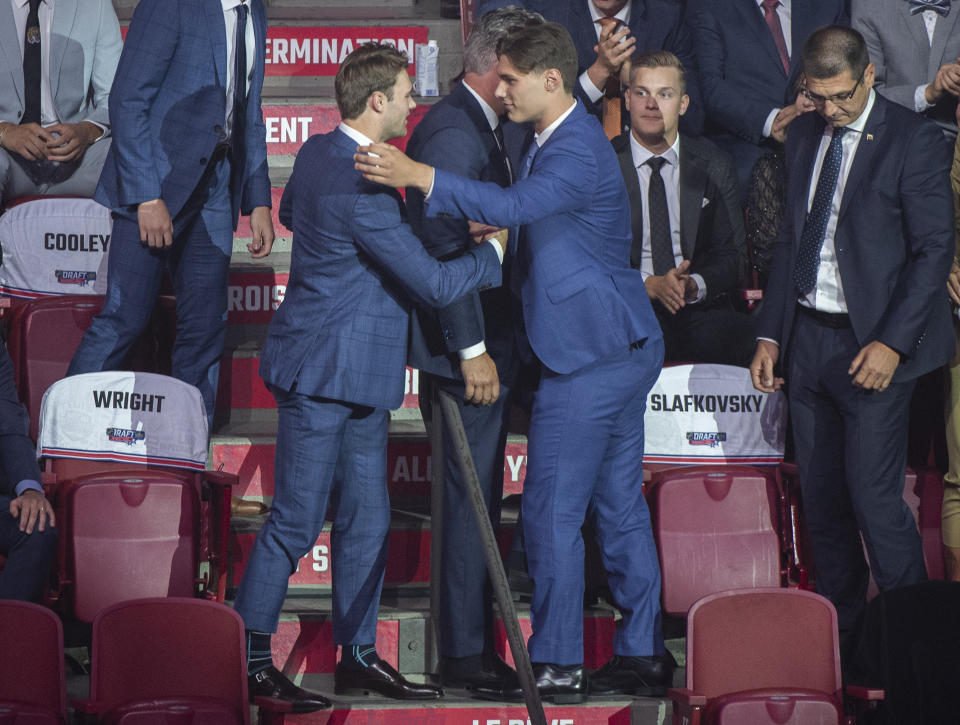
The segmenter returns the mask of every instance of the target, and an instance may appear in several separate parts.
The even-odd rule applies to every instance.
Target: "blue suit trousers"
[[[324,524],[328,503],[334,508],[331,553],[333,584],[333,637],[338,645],[367,644],[375,642],[380,597],[386,562],[390,516],[390,508],[386,482],[386,450],[389,414],[386,410],[355,405],[272,388],[279,410],[279,419],[275,466],[275,492],[269,517],[258,535],[236,597],[236,608],[249,630],[275,633],[289,581],[301,558],[312,549]]]
[[[532,661],[566,665],[583,663],[584,543],[580,532],[589,507],[595,517],[598,541],[611,592],[624,617],[614,639],[614,653],[636,657],[664,652],[660,608],[660,571],[649,514],[642,492],[643,421],[647,395],[657,378],[663,361],[663,343],[659,337],[640,348],[632,347],[568,374],[559,374],[544,368],[532,409],[528,450],[529,457],[522,504],[523,526],[529,570],[534,586],[531,611],[533,633],[528,645]]]
[[[212,163],[188,203],[174,221],[174,241],[171,247],[158,251],[141,243],[137,219],[115,214],[108,264],[108,290],[102,311],[93,321],[76,352],[67,375],[119,368],[130,349],[150,320],[165,268],[170,266],[177,306],[177,331],[173,350],[171,371],[174,377],[196,386],[202,394],[209,422],[212,426],[220,362],[225,338],[227,311],[227,287],[233,235],[233,216],[230,197],[230,161],[224,159]]]
[[[6,564],[0,574],[0,599],[9,599],[25,601],[40,601],[49,580],[52,566],[56,553],[58,529],[48,525],[43,532],[35,528],[31,535],[19,530],[19,519],[13,517],[9,511],[11,497],[0,496],[0,553],[7,557]]]

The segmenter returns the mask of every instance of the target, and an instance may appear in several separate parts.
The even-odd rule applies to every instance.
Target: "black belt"
[[[822,326],[833,329],[842,329],[851,327],[850,316],[845,313],[832,313],[821,311],[803,305],[797,304],[797,310],[804,315],[812,319]]]

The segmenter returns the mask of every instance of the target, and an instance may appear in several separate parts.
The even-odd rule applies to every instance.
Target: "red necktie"
[[[766,23],[770,30],[785,72],[789,77],[790,69],[790,62],[780,19],[776,11],[777,6],[781,4],[778,0],[762,0],[762,4]]]
[[[605,135],[610,139],[620,135],[622,131],[620,88],[620,77],[611,77],[607,81],[603,90],[601,119]],[[612,25],[614,33],[621,22],[618,18],[604,17],[597,20],[602,29]]]

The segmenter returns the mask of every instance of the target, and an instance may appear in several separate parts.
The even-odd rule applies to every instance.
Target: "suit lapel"
[[[22,106],[24,102],[24,92],[22,67],[24,62],[19,51],[20,47],[20,40],[17,36],[16,26],[11,3],[7,2],[0,2],[0,53],[4,53],[10,71],[13,84]]]
[[[814,162],[826,123],[819,115],[814,115],[812,124],[813,129],[808,138],[803,139],[797,158],[798,168],[803,169],[805,182],[797,193],[793,194],[793,202],[794,228],[798,231],[794,241],[799,242],[800,235],[799,230],[802,230],[807,212],[807,202],[809,198],[811,186],[817,184],[817,179],[812,178]],[[816,114],[812,110],[810,114]]]
[[[960,15],[960,6],[954,4],[950,13],[946,16],[938,16],[936,24],[929,56],[927,78],[933,78],[942,64],[957,60],[953,58],[948,59],[944,58],[947,41],[956,33],[960,31],[957,27],[957,19]]]
[[[898,22],[903,23],[908,30],[915,46],[913,52],[921,52],[925,54],[929,52],[930,44],[926,32],[925,24],[921,12],[915,15],[911,15],[910,10],[910,6],[908,2],[903,1],[895,3],[899,16]],[[902,50],[907,53],[912,52],[908,47]],[[938,27],[940,23],[938,19]]]
[[[735,7],[740,16],[744,26],[756,36],[762,48],[768,57],[768,61],[786,80],[786,75],[783,68],[779,53],[774,42],[773,37],[764,19],[763,13],[755,0],[737,0]]]
[[[483,142],[486,156],[495,159],[500,174],[504,181],[508,181],[510,177],[507,159],[506,149],[500,149],[483,109],[477,100],[461,81],[452,91],[452,95],[458,97],[477,133]]]
[[[571,2],[570,12],[570,22],[564,26],[571,29],[575,46],[583,50],[587,56],[580,58],[580,65],[589,66],[596,58],[596,54],[592,49],[597,43],[597,37],[594,23],[585,2],[576,2]]]
[[[845,184],[838,217],[838,224],[842,221],[853,197],[872,166],[874,157],[877,151],[888,139],[883,138],[886,123],[884,101],[876,94],[873,108],[867,120],[854,157],[852,165]]]
[[[639,269],[642,262],[642,237],[643,233],[642,210],[643,206],[642,193],[639,183],[636,166],[634,166],[629,137],[619,137],[625,141],[622,148],[618,149],[617,156],[628,194],[630,204],[632,240],[630,259],[632,267]]]
[[[217,0],[206,0],[204,8],[207,18],[207,32],[210,38],[216,70],[220,86],[226,89],[226,68],[227,60],[226,29],[222,4]]]
[[[55,8],[51,30],[51,47],[49,59],[49,73],[52,98],[56,101],[61,73],[60,72],[69,39],[73,35],[72,30],[75,22],[78,8],[76,0],[57,0]]]
[[[684,259],[692,259],[696,243],[700,216],[706,187],[707,175],[705,171],[698,163],[698,158],[687,149],[688,145],[681,141],[680,149],[679,168],[680,237],[682,254]]]

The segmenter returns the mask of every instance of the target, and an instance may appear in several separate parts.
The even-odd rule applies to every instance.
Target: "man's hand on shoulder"
[[[55,139],[48,131],[38,124],[34,123],[20,124],[5,123],[1,129],[0,144],[3,149],[14,152],[26,159],[33,161],[46,160],[48,153],[48,145]]]
[[[687,297],[687,283],[690,278],[687,273],[690,265],[690,260],[683,260],[679,267],[669,270],[665,275],[650,275],[645,280],[645,284],[649,297],[653,300],[658,300],[671,314],[675,314],[685,306]]]
[[[812,102],[806,99],[802,94],[798,94],[796,101],[792,104],[781,109],[775,118],[771,128],[771,138],[781,143],[785,143],[789,124],[796,118],[801,115],[814,109]]]
[[[275,233],[269,207],[261,206],[254,208],[250,215],[250,224],[252,232],[252,241],[247,244],[247,248],[253,258],[258,259],[270,255],[275,238]]]
[[[771,393],[781,388],[784,382],[784,378],[774,377],[774,368],[779,358],[779,346],[771,341],[762,339],[757,341],[757,346],[754,357],[749,367],[752,382],[754,387],[760,392]]]
[[[434,172],[432,167],[412,160],[397,148],[387,143],[376,143],[371,145],[358,147],[358,153],[354,155],[355,168],[360,171],[367,180],[393,187],[415,187],[426,195],[432,187]]]
[[[484,352],[478,356],[460,361],[461,372],[465,385],[465,402],[480,406],[491,405],[499,398],[499,380],[496,365],[488,353]]]
[[[848,374],[853,376],[852,384],[865,390],[883,391],[888,387],[900,360],[900,354],[894,349],[879,341],[873,341],[862,348],[852,362],[848,370]]]
[[[10,500],[9,511],[12,517],[19,520],[19,530],[31,535],[35,528],[40,531],[44,531],[48,525],[52,527],[56,526],[55,515],[52,506],[43,493],[34,489],[28,489],[18,497]]]
[[[143,202],[138,205],[138,220],[141,242],[150,247],[157,248],[170,247],[173,241],[173,230],[172,221],[164,201],[159,199]]]
[[[45,128],[52,138],[47,143],[46,155],[49,160],[63,163],[72,161],[81,157],[89,146],[102,136],[103,130],[91,122],[84,121],[76,124],[61,123]]]

